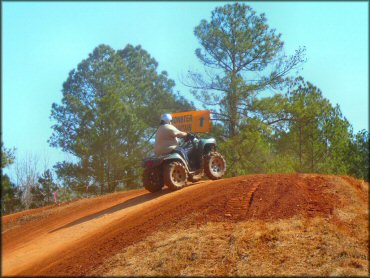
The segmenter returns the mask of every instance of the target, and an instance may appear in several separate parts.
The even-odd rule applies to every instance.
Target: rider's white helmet
[[[166,113],[161,116],[161,121],[163,121],[168,124],[170,123],[171,120],[172,122],[172,118],[171,114]]]

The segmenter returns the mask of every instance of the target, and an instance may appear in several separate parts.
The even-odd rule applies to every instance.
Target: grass
[[[94,271],[92,275],[115,276],[249,276],[365,276],[369,275],[368,240],[369,235],[368,219],[368,183],[333,176],[325,191],[336,195],[340,198],[332,214],[326,216],[306,217],[302,215],[296,215],[291,218],[273,221],[247,220],[238,223],[224,222],[209,222],[203,225],[188,226],[191,221],[184,220],[171,230],[164,228],[142,241],[127,247],[113,257],[107,259],[103,265]],[[197,216],[195,211],[189,218]]]
[[[98,268],[97,274],[108,276],[134,276],[138,275],[161,276],[244,276],[299,275],[320,276],[367,275],[368,261],[367,237],[363,236],[362,238],[350,237],[327,219],[320,217],[309,219],[296,217],[267,223],[260,221],[247,221],[236,223],[208,223],[200,227],[194,227],[183,230],[163,231],[150,236],[144,241],[128,247],[107,262],[105,268],[110,270],[102,274]]]

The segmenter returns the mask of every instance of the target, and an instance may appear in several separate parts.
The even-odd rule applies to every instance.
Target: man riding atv
[[[144,173],[143,174],[143,182],[144,186],[148,191],[153,192],[160,191],[165,184],[172,190],[176,190],[180,189],[186,185],[188,181],[194,182],[198,181],[205,175],[211,179],[219,179],[225,174],[226,168],[226,162],[222,155],[216,151],[216,141],[214,138],[202,139],[193,134],[180,131],[171,124],[172,116],[169,114],[163,114],[161,118],[161,124],[156,134],[156,139],[154,147],[156,156],[149,157],[143,160]],[[180,145],[177,138],[182,138]]]
[[[155,143],[154,148],[155,154],[158,156],[162,155],[167,154],[175,150],[178,145],[178,142],[177,137],[186,137],[188,133],[180,131],[177,128],[171,124],[172,118],[173,117],[169,114],[163,114],[161,117],[160,127],[158,129],[156,133]]]

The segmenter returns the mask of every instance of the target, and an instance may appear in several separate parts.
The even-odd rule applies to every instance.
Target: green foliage
[[[64,162],[58,162],[54,167],[56,171],[57,176],[62,180],[63,184],[71,190],[82,193],[86,185],[89,185],[91,177],[89,175],[86,168],[81,167],[81,164],[78,164],[70,162],[62,161]],[[96,190],[96,185],[94,193],[96,194],[98,193]]]
[[[212,13],[210,22],[203,19],[194,32],[202,47],[196,50],[196,55],[205,66],[214,70],[206,73],[207,78],[197,73],[190,73],[194,93],[206,106],[220,109],[213,114],[220,120],[226,123],[218,137],[223,139],[220,146],[226,154],[229,165],[229,175],[238,175],[243,173],[276,172],[315,172],[340,174],[349,173],[348,153],[351,140],[350,124],[343,116],[338,106],[334,107],[322,95],[320,89],[300,78],[291,81],[287,76],[291,70],[304,61],[304,49],[298,49],[292,57],[286,57],[283,53],[283,43],[279,34],[268,26],[265,14],[258,15],[249,7],[244,4],[235,3],[216,8]],[[286,85],[290,85],[287,94],[276,93],[269,97],[258,97],[259,93],[267,89],[276,88],[282,89]]]
[[[1,180],[2,188],[2,195],[1,200],[2,206],[1,210],[2,214],[8,214],[22,209],[23,207],[21,200],[22,192],[19,187],[18,187],[13,183],[12,183],[7,175],[2,174]]]
[[[259,122],[252,119],[245,125],[249,128],[243,128],[240,133],[220,144],[220,150],[225,156],[228,166],[228,176],[236,176],[251,173],[263,173],[267,171],[266,164],[269,154],[269,146],[267,138],[264,134],[269,132],[268,129]]]
[[[347,163],[346,161],[350,139],[349,123],[343,116],[340,110],[339,106],[333,107],[327,99],[323,98],[322,93],[319,89],[309,82],[304,82],[303,78],[297,79],[297,88],[287,93],[287,98],[289,105],[286,112],[289,118],[287,128],[288,132],[282,133],[280,138],[278,147],[281,153],[288,153],[298,161],[294,169],[299,172],[316,172],[342,174],[347,172]]]
[[[10,178],[5,174],[3,172],[4,169],[14,163],[15,157],[14,153],[15,149],[11,150],[7,149],[3,146],[3,142],[1,142],[1,200],[1,210],[2,214],[7,214],[22,209],[22,205],[21,200],[22,192],[15,184],[11,182]]]
[[[149,140],[155,131],[161,114],[165,112],[193,110],[193,105],[173,92],[174,81],[168,78],[166,72],[157,73],[157,62],[144,50],[140,46],[134,47],[128,44],[124,49],[116,51],[106,45],[99,45],[89,56],[78,65],[77,69],[71,71],[67,80],[63,85],[63,95],[62,104],[53,103],[51,117],[57,123],[52,126],[54,131],[49,141],[51,146],[59,147],[64,151],[72,154],[79,160],[75,163],[65,162],[58,163],[55,167],[58,176],[74,189],[78,191],[80,186],[98,186],[101,193],[114,191],[120,183],[130,187],[140,184],[141,160],[151,148]]]
[[[194,89],[193,93],[205,106],[217,107],[217,116],[225,122],[227,136],[232,137],[240,131],[240,125],[244,118],[251,117],[250,113],[258,112],[253,105],[257,98],[257,94],[269,88],[278,88],[285,84],[287,74],[303,61],[304,49],[300,49],[291,57],[285,56],[283,52],[283,43],[279,34],[268,26],[265,14],[257,15],[252,8],[244,4],[235,3],[216,8],[212,13],[210,21],[202,20],[200,24],[195,28],[194,33],[202,47],[195,50],[200,61],[209,69],[204,76],[198,73],[188,73],[192,84],[187,84]]]
[[[334,108],[327,99],[322,96],[322,91],[309,82],[305,82],[303,78],[298,77],[285,95],[277,94],[272,97],[260,99],[255,99],[251,105],[254,111],[253,118],[244,118],[240,125],[240,133],[221,143],[220,147],[225,154],[229,165],[229,175],[234,176],[247,173],[266,173],[309,172],[343,174],[349,174],[361,178],[367,178],[368,168],[368,136],[366,132],[359,133],[353,140],[350,124],[342,114],[338,104]]]
[[[369,132],[365,130],[361,130],[356,134],[353,137],[350,144],[350,148],[348,160],[349,172],[357,178],[362,179],[369,181],[369,171],[370,167],[369,160],[369,146],[370,148]]]
[[[3,142],[1,142],[1,169],[3,169],[10,165],[14,163],[15,155],[14,156],[15,149],[11,150],[12,149],[7,149],[3,146]]]
[[[57,191],[58,190],[58,186],[54,181],[54,179],[51,170],[47,169],[49,170],[45,170],[43,174],[38,178],[38,184],[31,189],[32,197],[32,206],[30,207],[37,207],[44,206],[50,204],[54,202],[53,193]]]

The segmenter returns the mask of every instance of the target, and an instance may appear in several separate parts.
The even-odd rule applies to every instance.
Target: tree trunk
[[[229,137],[232,138],[235,134],[236,136],[236,131],[238,119],[237,108],[238,101],[237,92],[237,78],[236,73],[234,70],[231,74],[230,93],[228,93],[228,112],[230,117],[229,128]],[[234,66],[234,61],[233,63],[233,68]]]

